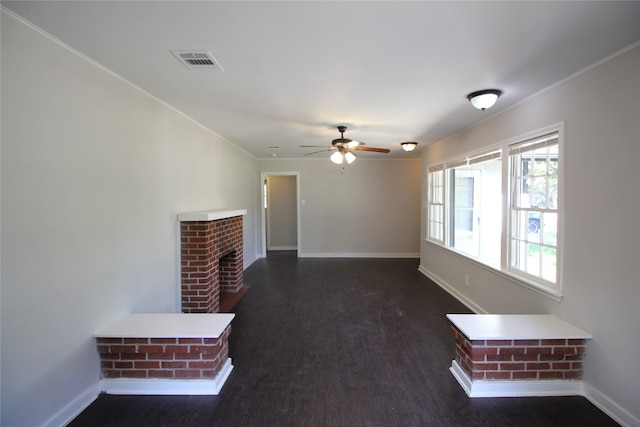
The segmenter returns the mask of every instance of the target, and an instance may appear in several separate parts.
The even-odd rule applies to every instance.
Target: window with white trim
[[[510,197],[509,270],[524,277],[544,281],[547,286],[557,289],[558,229],[558,171],[559,167],[558,132],[548,135],[514,144],[509,147],[510,168]]]
[[[560,172],[560,125],[551,130],[516,142],[493,146],[490,150],[432,165],[428,168],[427,239],[513,277],[518,278],[520,282],[556,296],[560,295],[559,270],[559,241],[558,237]]]
[[[429,239],[440,243],[444,243],[444,169],[441,165],[429,168],[428,182],[429,181],[429,197],[428,232]]]

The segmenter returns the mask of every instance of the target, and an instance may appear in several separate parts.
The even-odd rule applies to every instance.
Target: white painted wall
[[[564,296],[560,304],[431,243],[423,241],[421,248],[421,268],[435,276],[454,293],[478,310],[493,313],[551,313],[593,334],[588,354],[585,377],[586,391],[591,399],[627,425],[640,425],[640,371],[638,364],[640,324],[640,194],[637,170],[640,160],[640,45],[621,54],[459,134],[431,146],[423,152],[423,181],[427,182],[424,170],[428,164],[502,141],[562,121],[566,122],[565,219],[564,242]],[[471,287],[464,287],[464,274],[470,275]],[[422,211],[422,236],[425,236],[425,209]],[[422,199],[426,201],[426,185],[422,191]]]
[[[420,244],[420,218],[420,160],[359,159],[343,170],[326,157],[317,159],[259,159],[259,168],[262,173],[291,171],[300,172],[300,197],[305,203],[301,208],[300,240],[299,257],[325,256],[372,256],[409,257],[418,255]]]
[[[2,425],[16,427],[59,423],[94,394],[99,377],[99,360],[92,334],[127,313],[179,311],[179,262],[178,213],[203,209],[242,208],[249,210],[245,218],[244,260],[246,266],[256,259],[259,191],[256,159],[180,114],[2,12],[2,94],[1,223],[2,254],[1,347]]]

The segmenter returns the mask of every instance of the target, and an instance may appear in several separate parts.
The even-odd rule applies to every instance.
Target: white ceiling
[[[640,1],[503,2],[369,1],[228,1],[83,1],[1,2],[7,8],[259,158],[271,157],[298,158],[313,150],[298,145],[327,145],[340,135],[334,126],[345,123],[349,128],[344,137],[366,142],[369,146],[391,148],[391,154],[357,153],[363,157],[406,157],[399,144],[403,141],[419,141],[418,149],[476,123],[627,46],[640,40]],[[172,55],[171,50],[209,50],[225,71],[188,70]],[[495,87],[505,92],[493,109],[483,112],[473,109],[465,97],[469,92]]]

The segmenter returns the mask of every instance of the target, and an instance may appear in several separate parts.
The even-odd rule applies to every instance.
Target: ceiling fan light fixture
[[[402,142],[401,145],[404,151],[410,152],[414,150],[417,146],[417,142]]]
[[[357,157],[354,152],[348,151],[347,151],[344,156],[344,157],[348,164],[354,163],[352,162],[355,161]]]
[[[502,90],[492,89],[484,90],[470,93],[467,97],[468,99],[474,107],[483,111],[493,106],[499,97],[502,93]]]
[[[330,160],[334,163],[338,165],[342,164],[344,156],[343,155],[340,151],[336,151],[330,156]]]

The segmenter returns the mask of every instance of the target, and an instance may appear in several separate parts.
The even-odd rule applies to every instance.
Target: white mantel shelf
[[[219,338],[236,315],[232,313],[192,313],[188,314],[180,313],[152,313],[150,314],[131,314],[95,334],[96,338],[165,338],[169,337],[182,338]]]
[[[245,209],[240,209],[232,210],[225,209],[221,210],[214,210],[184,213],[178,214],[178,222],[210,221],[224,219],[239,216],[245,215],[248,211]]]
[[[552,315],[535,315],[471,314],[447,314],[447,318],[470,340],[495,340],[510,339],[514,340],[539,339],[590,339],[592,335]]]

